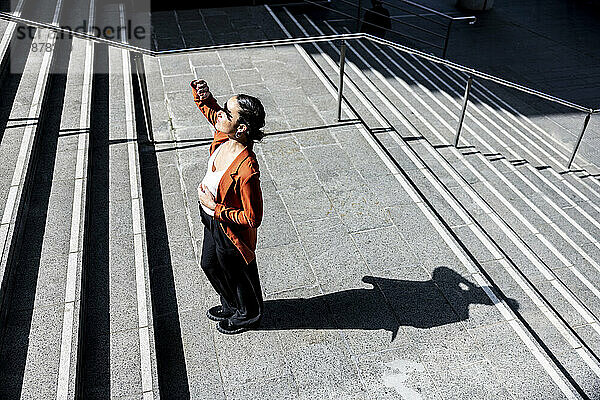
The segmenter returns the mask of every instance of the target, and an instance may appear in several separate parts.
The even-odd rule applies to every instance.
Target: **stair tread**
[[[139,313],[146,313],[150,310],[138,310],[139,283],[136,278],[136,247],[134,243],[134,209],[132,209],[132,190],[138,190],[138,182],[134,182],[134,187],[130,187],[129,156],[129,138],[125,108],[126,97],[124,84],[123,53],[120,49],[108,48],[110,87],[108,138],[109,142],[108,187],[108,257],[109,279],[108,285],[109,299],[110,330],[101,333],[110,337],[110,362],[111,396],[137,395],[145,391],[141,374],[144,355],[140,351],[141,343]]]

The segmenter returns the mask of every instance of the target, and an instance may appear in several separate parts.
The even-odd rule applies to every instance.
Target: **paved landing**
[[[152,207],[144,194],[150,224],[149,247],[167,249],[149,260],[154,282],[163,282],[165,296],[154,300],[157,341],[172,344],[168,352],[158,351],[158,372],[169,392],[205,399],[323,399],[336,398],[349,399],[580,398],[543,349],[515,315],[522,305],[533,318],[535,306],[510,298],[498,299],[499,295],[418,193],[372,144],[362,125],[351,119],[339,124],[335,118],[335,98],[295,46],[218,52],[145,60],[151,84],[151,105],[156,142],[140,153],[142,185],[160,185]],[[188,82],[196,77],[206,79],[220,102],[241,91],[261,98],[268,111],[267,137],[257,146],[266,214],[259,230],[258,262],[266,303],[266,316],[259,330],[231,337],[218,333],[203,312],[218,300],[198,266],[203,233],[198,213],[196,188],[203,176],[212,132],[192,100]],[[595,375],[575,370],[588,392],[598,381]],[[512,279],[501,264],[490,260],[488,267],[508,282]],[[563,349],[568,361],[575,355],[561,340],[551,343]],[[414,160],[406,159],[403,170],[420,169]],[[211,10],[222,19],[231,11]]]

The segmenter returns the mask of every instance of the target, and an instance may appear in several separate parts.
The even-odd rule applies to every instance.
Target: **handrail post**
[[[338,96],[338,105],[337,116],[338,122],[341,121],[342,109],[343,86],[344,82],[344,71],[345,63],[346,45],[345,40],[342,40],[340,46],[340,66],[339,73]]]
[[[145,120],[148,136],[149,142],[154,142],[154,138],[153,134],[149,102],[149,97],[147,84],[145,71],[143,62],[143,58],[142,54],[135,52],[133,55],[137,75],[142,99],[142,103]]]
[[[583,136],[589,123],[592,113],[593,112],[589,112],[586,117],[582,128],[577,141],[575,145],[569,161],[567,166],[567,170],[570,170],[575,157],[577,151],[582,141]]]
[[[452,24],[453,20],[450,20],[450,21],[447,28],[446,36],[444,45],[442,58],[446,59],[447,51],[449,40]]]
[[[361,15],[362,7],[361,0],[358,0],[357,15],[357,21],[356,32],[359,32],[360,30]]]
[[[454,146],[457,147],[458,146],[460,134],[465,116],[468,103],[468,99],[473,79],[473,77],[469,76],[466,87],[464,96],[462,109],[461,114],[456,132],[455,140],[454,142]]]

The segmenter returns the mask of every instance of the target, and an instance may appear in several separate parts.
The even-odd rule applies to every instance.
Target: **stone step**
[[[554,173],[564,171],[568,159],[571,153],[571,148],[564,148],[560,143],[553,140],[553,136],[565,136],[554,132],[560,126],[548,119],[541,119],[548,122],[548,125],[539,126],[518,112],[524,104],[522,100],[517,101],[515,97],[509,97],[516,101],[519,106],[515,106],[507,103],[484,86],[477,83],[472,88],[472,98],[475,102],[470,103],[470,109],[477,108],[482,112],[474,114],[484,118],[483,120],[490,124],[489,128],[496,134],[504,137],[503,141],[508,144],[512,151],[518,153],[526,149],[526,158],[541,165],[547,162],[554,168]],[[432,64],[422,72],[438,86],[458,94],[463,94],[465,77],[446,68]],[[572,130],[577,131],[579,124],[569,124]],[[420,67],[426,63],[418,63]],[[512,140],[513,135],[517,142]],[[500,145],[499,150],[505,147]],[[598,187],[593,191],[597,193]],[[417,60],[413,56],[411,60]]]
[[[144,226],[143,200],[138,159],[138,144],[141,139],[137,127],[132,81],[132,65],[128,51],[97,45],[96,49],[93,104],[91,127],[90,179],[88,205],[90,211],[86,223],[87,239],[85,244],[83,325],[80,391],[84,397],[132,397],[150,399],[159,397],[148,255]],[[99,24],[119,22],[119,11],[112,8],[104,7]]]
[[[90,212],[86,215],[84,229],[85,233],[83,257],[84,263],[82,274],[81,336],[86,339],[81,341],[79,349],[81,357],[78,390],[82,397],[110,398],[111,373],[110,366],[111,347],[110,342],[110,320],[109,283],[111,278],[109,271],[109,168],[109,99],[108,52],[106,46],[94,46],[94,72],[92,86],[92,105],[90,120],[89,160],[86,208]]]
[[[17,26],[15,22],[0,20],[0,76],[3,76],[9,67],[9,62],[7,54]],[[9,4],[5,12],[9,12],[16,17],[20,17],[22,14],[25,0],[20,0],[15,4]],[[18,62],[15,66],[15,70],[19,67]]]
[[[47,54],[49,66],[37,64],[38,72],[28,71],[30,61],[34,59],[34,50],[28,59],[20,81],[23,86],[29,80],[37,81],[38,90],[26,85],[24,90],[40,110],[38,116],[29,113],[28,118],[36,118],[39,124],[31,124],[34,143],[23,160],[29,164],[20,207],[24,208],[22,230],[19,237],[12,239],[22,242],[12,256],[10,277],[4,311],[8,314],[2,340],[3,358],[11,361],[2,367],[3,393],[11,398],[19,392],[22,397],[75,398],[75,380],[77,356],[81,266],[82,214],[86,144],[73,135],[86,130],[79,123],[80,113],[73,110],[81,105],[84,76],[85,43],[72,44],[70,40],[57,40]],[[89,15],[84,3],[73,4],[63,4],[64,12],[57,5],[56,15],[61,14],[60,23],[71,24]],[[65,107],[64,96],[74,107]],[[86,77],[91,78],[91,67]]]
[[[576,194],[572,186],[568,184],[565,180],[560,180],[552,176],[549,180],[547,175],[532,171],[528,168],[518,167],[519,171],[524,175],[528,176],[530,180],[535,184],[537,188],[544,190],[546,195],[553,196],[556,206],[560,207],[580,225],[588,231],[592,237],[596,238],[600,237],[600,224],[599,220],[600,208],[597,204],[586,197],[582,197]],[[545,179],[545,184],[538,183],[534,180],[541,176]]]
[[[45,5],[42,7],[34,2],[25,0],[22,7],[21,17],[27,19],[39,22],[51,24],[54,21],[56,13],[56,9],[53,7],[58,3],[54,2],[48,5]],[[26,36],[29,34],[28,31]]]
[[[108,240],[110,281],[109,285],[110,333],[110,347],[111,395],[141,395],[152,398],[158,394],[154,341],[153,317],[149,289],[149,278],[147,251],[142,230],[144,226],[142,194],[140,190],[140,178],[135,131],[132,89],[130,80],[131,66],[128,52],[109,47],[108,53],[110,78],[109,127],[108,131],[109,145],[108,198],[109,236]]]
[[[35,167],[34,145],[38,140],[38,125],[43,115],[43,104],[45,99],[49,75],[54,58],[54,51],[38,52],[30,48],[30,42],[25,39],[17,42],[11,53],[16,68],[23,68],[20,76],[11,76],[6,80],[8,99],[11,103],[6,105],[3,121],[4,130],[0,139],[0,152],[3,156],[3,161],[0,167],[0,210],[2,217],[0,224],[0,304],[3,309],[1,321],[6,314],[4,297],[10,289],[10,282],[12,278],[12,263],[16,261],[20,243],[19,238],[20,229],[27,213],[26,207],[29,194],[28,190]],[[40,16],[53,9],[58,18],[60,9],[54,1],[38,8],[37,12]],[[35,39],[54,43],[53,39],[48,39],[48,30],[37,30]]]
[[[491,84],[477,85],[475,87],[488,97],[496,104],[514,114],[513,119],[517,125],[533,136],[539,136],[555,147],[549,149],[554,153],[556,158],[564,160],[560,172],[566,170],[566,162],[571,155],[576,138],[580,131],[585,117],[584,113],[566,108],[560,105],[551,103],[534,97],[505,88],[499,88],[493,89]],[[587,168],[589,173],[598,174],[598,166],[585,159],[587,154],[593,153],[594,149],[593,142],[596,130],[593,121],[587,131],[574,163],[574,169],[581,168]]]
[[[77,363],[79,358],[82,280],[84,235],[84,224],[87,211],[88,158],[90,123],[94,45],[90,42],[73,38],[66,88],[64,95],[65,103],[77,105],[79,113],[73,113],[71,108],[63,108],[61,130],[66,136],[58,138],[57,149],[57,160],[51,182],[60,182],[65,178],[68,186],[73,188],[72,198],[49,199],[48,215],[59,214],[56,210],[70,208],[70,216],[71,224],[64,227],[63,230],[70,233],[68,259],[63,259],[63,265],[67,266],[64,275],[66,279],[64,306],[65,310],[63,320],[59,374],[57,396],[64,398],[76,398]],[[55,249],[52,245],[43,246],[42,258],[45,252],[50,255]],[[69,158],[69,167],[63,167],[65,160]]]
[[[550,196],[554,196],[555,202],[563,208],[573,207],[579,204],[590,203],[590,199],[586,195],[571,184],[560,175],[550,168],[539,168],[533,169],[527,164],[517,166],[521,173],[527,176],[531,182],[538,186],[540,190]]]
[[[572,173],[562,173],[558,176],[570,187],[582,193],[586,197],[596,204],[600,203],[600,186],[598,183],[598,177],[596,176],[585,175],[585,177],[580,177],[576,174]]]
[[[81,49],[85,50],[85,44],[74,45],[70,56],[69,44],[64,42],[55,49],[61,61],[56,67],[66,69],[70,60],[69,75],[53,74],[50,84],[50,102],[45,104],[49,116],[45,119],[41,134],[37,164],[23,235],[27,240],[22,244],[13,282],[8,321],[8,331],[4,338],[4,345],[10,348],[13,363],[24,366],[22,376],[18,375],[12,390],[20,390],[22,396],[35,395],[51,398],[57,396],[75,398],[75,375],[77,355],[81,265],[80,241],[83,234],[81,208],[73,215],[74,200],[83,205],[84,186],[82,178],[76,179],[77,146],[78,142],[77,132],[81,132],[78,114],[62,106],[62,97],[66,96],[76,105],[81,102],[83,69],[84,64]],[[26,331],[29,338],[28,343],[21,340]],[[82,166],[85,166],[85,152],[82,151]]]

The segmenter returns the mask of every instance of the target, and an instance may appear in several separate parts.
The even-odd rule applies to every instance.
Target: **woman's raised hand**
[[[208,86],[206,82],[206,81],[199,79],[191,81],[191,86],[196,90],[200,100],[206,100],[211,94]]]

